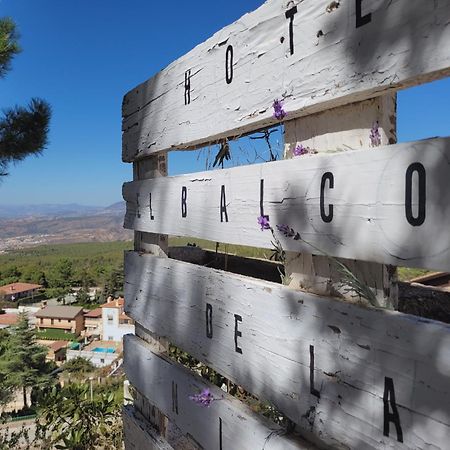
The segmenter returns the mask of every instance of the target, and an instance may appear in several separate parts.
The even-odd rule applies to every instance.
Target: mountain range
[[[87,206],[75,204],[57,205],[53,204],[12,206],[8,205],[0,205],[0,252],[39,245],[57,243],[91,242],[95,241],[100,242],[124,240],[131,240],[133,232],[123,229],[123,220],[125,212],[125,202],[117,202],[107,207]]]
[[[10,219],[30,217],[66,217],[83,216],[103,214],[114,214],[116,213],[125,214],[125,202],[117,202],[107,207],[95,206],[89,206],[72,203],[73,204],[49,204],[27,205],[8,205],[0,204],[0,219]]]

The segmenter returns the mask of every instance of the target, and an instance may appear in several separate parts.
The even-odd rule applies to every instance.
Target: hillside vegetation
[[[0,254],[0,285],[19,281],[42,284],[50,289],[63,288],[74,286],[105,286],[114,276],[123,271],[123,252],[132,249],[133,245],[131,241],[118,241],[116,242],[101,242],[47,245],[13,251],[5,254]],[[218,251],[220,252],[255,258],[270,258],[271,250],[224,244],[218,244]],[[171,237],[169,241],[171,246],[195,245],[205,249],[216,250],[216,243],[204,240],[189,238]],[[399,277],[402,281],[426,272],[419,269],[407,269],[399,268]]]
[[[86,288],[93,286],[107,287],[109,284],[115,287],[123,281],[123,251],[132,249],[132,243],[128,241],[121,241],[117,242],[89,243],[48,245],[18,250],[0,255],[0,286],[18,281],[42,284],[46,289],[48,297],[58,297],[69,291],[71,287],[78,286]]]

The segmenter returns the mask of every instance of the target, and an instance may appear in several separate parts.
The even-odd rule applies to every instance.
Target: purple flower
[[[319,153],[316,151],[318,150],[312,149],[309,147],[304,147],[303,144],[300,144],[296,146],[293,151],[294,156],[301,156],[307,154],[315,154]]]
[[[284,110],[283,107],[283,100],[281,100],[275,99],[272,105],[274,110],[273,117],[277,119],[277,120],[281,120],[285,118],[287,114]]]
[[[196,395],[189,396],[189,399],[196,403],[198,405],[202,407],[210,407],[211,404],[215,399],[213,395],[210,391],[209,389],[204,389],[198,394],[194,394]]]
[[[381,145],[381,135],[379,131],[379,124],[377,120],[373,125],[371,129],[370,136],[369,136],[372,148],[373,147],[377,147]]]
[[[265,215],[258,217],[258,223],[261,227],[261,231],[268,229],[270,229],[269,216]]]
[[[276,225],[276,226],[278,230],[279,231],[284,234],[288,234],[290,231],[290,227],[288,225],[284,224],[279,224],[281,225]]]
[[[289,237],[294,239],[295,240],[300,240],[301,238],[300,233],[296,232],[293,228],[289,227],[290,226],[285,224],[281,224],[276,226],[279,232],[280,231],[285,237]]]
[[[300,156],[309,153],[309,148],[307,147],[305,147],[301,144],[300,144],[296,146],[293,151],[294,156]]]

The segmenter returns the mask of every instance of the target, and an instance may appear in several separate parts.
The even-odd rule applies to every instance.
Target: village
[[[77,306],[50,304],[45,300],[38,306],[20,306],[16,308],[5,308],[4,313],[0,315],[0,328],[6,328],[16,325],[21,314],[27,314],[30,325],[36,329],[37,342],[48,348],[47,360],[54,362],[58,365],[75,358],[84,358],[90,361],[97,367],[103,367],[117,362],[121,364],[122,345],[123,335],[134,332],[134,321],[124,313],[124,301],[123,297],[116,298],[108,297],[107,301],[99,307],[90,310]],[[43,286],[27,283],[15,283],[0,287],[0,296],[6,300],[13,301],[38,294]]]

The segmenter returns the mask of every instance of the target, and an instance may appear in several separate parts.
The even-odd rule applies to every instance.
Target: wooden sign
[[[308,134],[293,132],[307,123],[291,119],[310,116],[314,136],[346,129],[353,139],[379,119],[384,142],[395,143],[395,112],[389,92],[450,75],[450,0],[269,0],[259,8],[223,30],[126,95],[123,102],[123,161],[134,163],[134,182],[123,185],[123,196],[127,203],[125,227],[135,230],[135,252],[126,253],[125,276],[126,312],[138,323],[138,335],[125,338],[125,371],[143,404],[164,415],[202,449],[307,449],[303,442],[283,434],[283,430],[253,413],[244,404],[163,355],[154,353],[146,342],[172,343],[264,401],[269,401],[294,423],[302,434],[329,448],[348,449],[447,448],[450,434],[450,326],[393,312],[370,309],[267,282],[170,259],[141,254],[142,250],[165,256],[166,234],[272,249],[272,241],[278,239],[292,261],[300,254],[327,255],[361,261],[450,271],[450,188],[450,137],[343,153],[297,157],[291,160],[167,178],[154,178],[166,174],[166,150],[190,149],[236,137],[288,120],[286,142],[290,151]],[[167,442],[154,434],[133,414],[124,414],[128,445],[166,449]],[[350,104],[379,96],[392,103],[373,104],[358,125],[348,118],[358,114]],[[394,271],[379,267],[376,288],[389,292]],[[215,399],[207,409],[197,405],[191,397],[207,387]],[[327,117],[343,117],[343,108],[317,118],[310,115],[347,104],[347,120],[323,124]],[[352,142],[342,135],[338,141],[353,148]],[[258,219],[273,227],[261,231]]]
[[[237,400],[175,362],[155,354],[139,338],[129,335],[124,337],[124,360],[128,376],[133,385],[153,403],[185,433],[189,433],[203,449],[250,449],[259,448],[267,450],[292,450],[313,449],[306,442],[283,435],[285,430],[253,412]],[[208,388],[215,399],[208,408],[200,406],[189,398],[200,393]]]
[[[139,449],[154,450],[174,450],[170,445],[157,435],[155,431],[143,418],[136,414],[133,408],[127,406],[123,408],[122,418],[123,416],[123,422],[124,440],[127,444],[127,449],[133,449],[141,450]]]
[[[304,430],[313,433],[334,448],[395,448],[401,442],[405,448],[447,448],[450,423],[450,326],[390,311],[370,310],[347,303],[290,289],[279,285],[173,260],[127,252],[125,262],[126,282],[125,286],[126,312],[144,327],[162,336],[260,398],[271,402]],[[142,371],[132,362],[132,358],[147,359],[146,355],[128,355],[130,363],[127,374],[146,379],[151,371]],[[167,384],[170,380],[158,374]],[[260,448],[256,446],[227,448]]]
[[[300,234],[300,239],[287,238],[277,232],[284,249],[295,252],[318,253],[323,252],[331,256],[413,267],[450,270],[450,234],[447,227],[450,222],[450,190],[447,186],[450,178],[450,137],[396,145],[376,149],[324,155],[302,156],[289,160],[187,175],[126,183],[123,188],[123,195],[127,203],[125,227],[140,231],[201,238],[226,243],[273,248],[271,231],[261,231],[257,222],[258,216],[267,216],[272,226],[287,224]]]
[[[131,90],[123,100],[123,160],[128,162],[170,148],[190,148],[226,138],[238,136],[278,122],[272,106],[275,99],[283,99],[287,120],[383,94],[389,90],[402,88],[449,75],[450,62],[450,0],[429,1],[419,0],[351,0],[341,1],[319,0],[269,0],[255,11],[222,30],[146,82]]]

